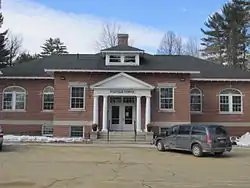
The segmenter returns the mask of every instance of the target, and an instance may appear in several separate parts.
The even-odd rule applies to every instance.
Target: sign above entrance
[[[124,89],[114,89],[110,90],[110,93],[117,94],[133,94],[136,92],[134,90]]]

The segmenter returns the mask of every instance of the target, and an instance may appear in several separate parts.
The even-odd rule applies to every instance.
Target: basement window
[[[83,126],[71,126],[70,132],[70,136],[73,137],[83,137],[83,130],[84,132]]]

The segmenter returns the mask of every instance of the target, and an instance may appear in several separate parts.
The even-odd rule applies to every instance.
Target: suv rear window
[[[210,127],[209,128],[209,132],[216,135],[227,135],[227,131],[223,128],[225,127],[219,126],[212,126]]]

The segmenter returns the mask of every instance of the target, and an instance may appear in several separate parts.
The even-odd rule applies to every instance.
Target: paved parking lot
[[[232,153],[220,158],[206,157],[200,158],[196,158],[189,154],[174,152],[159,152],[152,148],[117,148],[91,147],[25,146],[6,146],[4,152],[0,153],[0,160],[1,164],[0,171],[0,188],[84,188],[128,188],[163,188],[178,187],[183,188],[187,187],[206,188],[214,187],[219,188],[221,187],[250,188],[250,149],[235,149]]]

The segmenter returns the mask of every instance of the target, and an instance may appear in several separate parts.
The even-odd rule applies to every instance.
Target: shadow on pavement
[[[10,144],[4,144],[3,147],[2,151],[0,153],[3,152],[3,153],[10,152],[24,152],[22,151],[28,150],[28,147],[24,145],[20,145],[12,144],[14,145]]]

